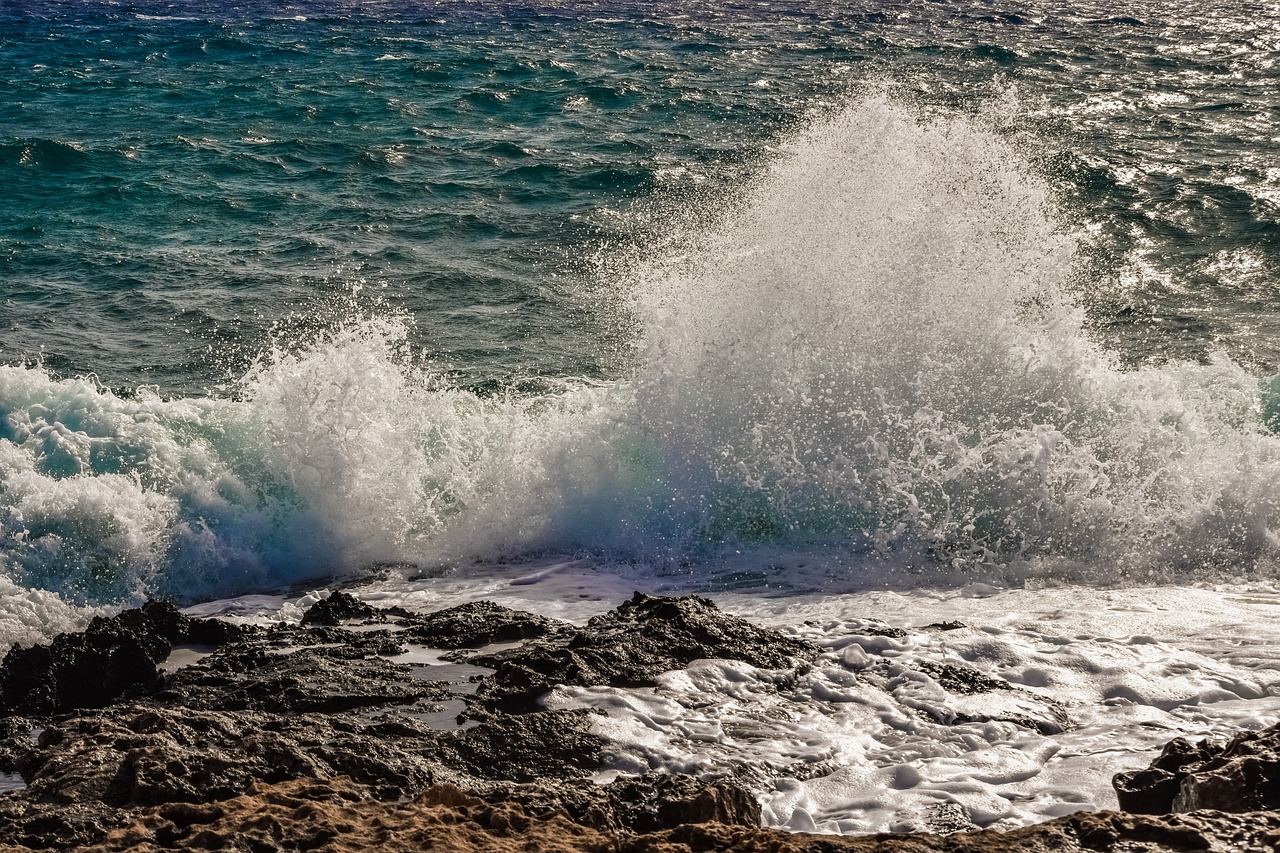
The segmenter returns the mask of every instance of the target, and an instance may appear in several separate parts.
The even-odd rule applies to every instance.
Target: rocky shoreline
[[[598,851],[770,850],[999,851],[1104,851],[1277,850],[1280,839],[1280,728],[1242,734],[1227,744],[1172,742],[1147,770],[1116,777],[1121,812],[1080,813],[1008,832],[975,829],[963,815],[936,815],[932,834],[839,837],[760,829],[760,807],[750,792],[727,777],[716,781],[651,774],[597,785],[589,778],[607,762],[608,743],[592,732],[590,711],[547,709],[539,700],[556,685],[644,687],[665,673],[704,658],[734,659],[776,672],[779,684],[802,676],[820,650],[800,639],[756,626],[719,610],[706,599],[636,596],[582,627],[480,601],[430,614],[370,607],[342,591],[308,609],[301,624],[266,628],[184,616],[168,603],[154,601],[43,645],[12,650],[0,665],[0,772],[11,774],[15,789],[0,795],[0,850],[313,850],[532,849]],[[954,667],[935,676],[971,690],[1002,689],[976,671]]]

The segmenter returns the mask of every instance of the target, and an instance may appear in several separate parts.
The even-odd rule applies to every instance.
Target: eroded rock
[[[408,630],[408,636],[418,642],[435,648],[450,649],[475,648],[496,643],[506,643],[542,637],[573,627],[568,623],[534,614],[513,610],[484,600],[461,605],[414,618]]]
[[[216,620],[191,619],[179,613],[170,602],[152,601],[138,609],[128,610],[112,618],[96,617],[84,632],[58,635],[51,643],[10,649],[0,666],[0,712],[35,715],[63,712],[79,708],[101,708],[122,697],[136,697],[156,689],[162,681],[158,666],[178,643],[218,645],[240,636],[244,629]]]
[[[337,589],[327,597],[308,608],[301,618],[301,625],[323,625],[336,626],[347,620],[372,620],[380,617],[379,611],[348,593]]]
[[[1223,744],[1202,741],[1194,745],[1182,738],[1171,740],[1149,767],[1143,770],[1118,774],[1113,781],[1121,808],[1134,813],[1161,814],[1209,809],[1233,812],[1242,812],[1280,808],[1280,729],[1279,725],[1256,732],[1242,732]]]
[[[1188,815],[1148,816],[1109,812],[1081,813],[1016,830],[851,837],[791,833],[738,823],[689,822],[638,834],[611,829],[601,815],[569,808],[547,809],[518,790],[509,800],[498,794],[475,796],[452,785],[435,785],[407,803],[383,802],[366,797],[360,787],[342,779],[259,784],[223,802],[198,806],[166,805],[139,810],[128,824],[116,827],[85,851],[244,850],[260,853],[307,850],[341,853],[375,850],[385,853],[417,853],[422,850],[461,851],[558,851],[562,853],[765,853],[1082,853],[1189,853],[1193,851],[1269,851],[1280,841],[1280,818],[1273,811],[1238,815],[1210,812]]]
[[[735,659],[761,668],[788,668],[817,656],[819,649],[807,642],[776,631],[759,627],[719,610],[710,600],[692,596],[676,598],[651,597],[639,592],[615,610],[591,619],[585,627],[563,630],[515,649],[473,658],[471,662],[495,668],[495,674],[483,683],[477,696],[488,709],[517,713],[536,710],[538,699],[555,685],[634,687],[653,685],[660,674],[683,667],[696,660],[710,658]]]
[[[152,821],[148,845],[213,845],[210,827],[230,814],[219,807],[253,786],[326,784],[340,777],[365,799],[402,800],[441,782],[485,794],[506,814],[519,802],[533,809],[565,811],[612,833],[654,831],[692,820],[759,822],[753,797],[730,784],[710,786],[675,777],[629,780],[601,789],[585,781],[601,767],[604,742],[591,732],[591,712],[541,709],[536,697],[559,683],[636,684],[701,657],[740,658],[758,666],[781,667],[817,652],[807,644],[722,613],[706,600],[637,597],[582,628],[481,602],[428,615],[376,610],[341,592],[310,609],[305,625],[249,630],[221,629],[158,604],[95,623],[85,633],[60,637],[39,656],[45,667],[27,666],[17,654],[12,696],[27,716],[4,716],[0,764],[23,775],[27,789],[0,799],[0,836],[39,848],[99,843],[143,813]],[[105,660],[118,654],[140,662],[127,676],[109,679],[92,701],[34,689],[42,672],[71,675]],[[500,671],[471,667],[472,676],[436,677],[443,669],[405,654],[412,642],[462,649],[528,640],[521,648],[492,653]],[[189,664],[169,673],[157,668],[177,643],[206,643]],[[536,672],[537,682],[512,689],[511,672]],[[490,701],[515,692],[523,702]],[[323,839],[295,839],[297,848]]]

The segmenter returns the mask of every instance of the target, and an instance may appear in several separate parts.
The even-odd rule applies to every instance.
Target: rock
[[[1117,774],[1112,781],[1121,807],[1125,811],[1147,814],[1163,814],[1207,809],[1240,812],[1280,808],[1280,729],[1280,725],[1257,732],[1242,732],[1223,745],[1203,741],[1193,745],[1181,737],[1171,741],[1147,769]]]
[[[639,834],[673,828],[686,823],[716,822],[732,825],[759,827],[761,809],[754,797],[742,788],[724,782],[708,784],[688,776],[651,773],[636,777],[621,777],[606,785],[598,785],[586,780],[542,782],[519,785],[498,784],[472,789],[469,793],[491,804],[514,803],[531,816],[542,817],[558,812],[566,813],[574,822],[617,835]]]
[[[1116,791],[1120,807],[1123,811],[1146,814],[1166,814],[1172,811],[1172,804],[1179,791],[1182,779],[1186,776],[1187,768],[1201,764],[1214,756],[1214,752],[1206,740],[1195,746],[1182,738],[1175,738],[1166,745],[1148,769],[1117,774],[1113,779],[1113,787]]]
[[[142,695],[159,687],[162,681],[157,665],[167,657],[175,644],[188,642],[219,644],[241,634],[241,630],[221,621],[191,619],[180,614],[171,602],[151,601],[139,609],[127,610],[112,618],[95,617],[84,632],[58,635],[50,644],[11,648],[0,665],[0,713],[38,715],[63,712],[78,708],[101,708],[122,697]]]
[[[238,796],[204,806],[166,805],[143,808],[91,846],[74,848],[102,853],[224,849],[272,853],[307,850],[341,853],[374,850],[384,853],[416,853],[421,850],[510,852],[544,850],[560,853],[765,853],[1070,853],[1075,850],[1102,853],[1189,853],[1193,851],[1270,851],[1280,839],[1280,817],[1270,812],[1237,815],[1209,812],[1193,815],[1147,816],[1109,812],[1083,813],[1005,832],[990,830],[937,835],[826,836],[767,829],[740,823],[688,822],[637,834],[606,828],[585,812],[580,816],[570,808],[545,809],[517,790],[510,800],[495,792],[475,796],[452,785],[435,785],[408,802],[383,802],[365,797],[362,788],[343,778],[254,785]],[[4,836],[17,842],[31,836]]]
[[[454,720],[476,685],[432,679],[430,666],[394,663],[386,658],[405,652],[403,632],[346,630],[334,627],[283,626],[269,630],[243,631],[204,657],[147,685],[148,695],[122,694],[99,709],[82,708],[56,720],[12,716],[0,719],[0,762],[22,774],[27,789],[8,797],[9,812],[0,811],[0,839],[25,838],[30,846],[59,848],[68,838],[79,844],[100,840],[134,811],[152,806],[199,805],[234,797],[253,784],[346,776],[368,796],[394,800],[409,797],[445,779],[464,785],[556,778],[581,779],[600,768],[603,740],[589,733],[591,715],[576,710],[519,716],[486,714],[484,720],[461,729]],[[191,634],[180,619],[165,628],[130,614],[118,621],[146,628],[137,642],[151,641],[150,666],[168,652],[170,639],[183,640]],[[58,638],[57,647],[77,649],[101,635],[117,637],[98,623],[84,634]],[[34,744],[29,733],[43,721],[43,732]]]
[[[556,685],[633,687],[653,685],[658,676],[702,658],[736,659],[761,668],[788,668],[816,656],[819,649],[806,642],[774,630],[761,628],[719,610],[710,600],[691,596],[676,598],[649,597],[637,591],[631,600],[614,610],[590,620],[584,628],[567,629],[507,651],[473,657],[470,662],[495,668],[495,674],[483,683],[477,697],[487,708],[518,713],[536,710],[538,698]]]
[[[337,626],[348,620],[357,620],[374,621],[381,615],[379,611],[346,592],[338,590],[331,593],[329,597],[318,602],[305,611],[301,619],[302,625],[320,625]]]
[[[213,710],[250,710],[286,713],[331,713],[393,704],[410,705],[419,701],[440,702],[452,698],[452,691],[436,682],[417,677],[411,668],[384,659],[404,651],[404,645],[387,633],[355,633],[332,628],[312,629],[278,629],[254,639],[221,648],[197,664],[180,669],[170,677],[155,698],[164,705]]]
[[[475,648],[494,643],[505,643],[541,637],[573,627],[568,623],[521,611],[517,611],[486,601],[479,601],[461,605],[414,618],[408,632],[409,637],[428,646],[445,649]]]
[[[932,815],[937,834],[840,838],[759,829],[760,808],[750,793],[731,783],[707,784],[689,777],[650,775],[594,785],[605,751],[588,711],[542,709],[537,697],[557,684],[635,686],[701,658],[736,658],[769,669],[790,668],[816,654],[816,648],[783,633],[751,626],[702,599],[637,597],[580,628],[484,604],[421,616],[391,610],[353,617],[373,622],[394,616],[397,630],[354,631],[318,623],[245,631],[185,619],[168,605],[152,605],[55,640],[44,652],[55,682],[122,648],[137,652],[151,667],[114,697],[99,689],[103,707],[43,712],[66,699],[61,685],[37,702],[31,689],[12,693],[34,710],[0,718],[0,761],[20,771],[28,788],[0,796],[0,847],[66,850],[213,850],[276,851],[545,850],[603,853],[684,853],[688,851],[969,851],[1121,851],[1266,850],[1280,842],[1280,817],[1273,811],[1147,815],[1110,813],[1080,814],[1008,832],[969,831],[962,811]],[[1242,789],[1262,803],[1271,795],[1275,732],[1242,735],[1224,746],[1171,743],[1151,769],[1179,782],[1169,807],[1217,803]],[[462,648],[528,635],[522,647],[469,658],[497,668],[477,683],[435,679],[430,665],[394,663],[408,639],[434,637],[434,643]],[[220,641],[211,654],[171,674],[147,675],[175,642],[193,642],[197,632]],[[948,689],[983,699],[1012,695],[961,666],[931,671]],[[340,600],[326,613],[341,622],[353,611]],[[1152,788],[1135,783],[1133,797]]]
[[[857,836],[829,836],[727,827],[716,824],[689,824],[661,833],[620,840],[615,848],[618,853],[682,853],[696,851],[803,853],[1021,853],[1185,853],[1192,851],[1272,851],[1280,837],[1280,817],[1271,811],[1238,816],[1215,813],[1169,816],[1143,816],[1106,812],[1078,813],[1039,824],[1006,831],[988,830],[961,832],[945,835],[926,834]]]
[[[473,778],[490,780],[505,779],[522,782],[543,778],[563,778],[585,777],[601,768],[604,740],[590,733],[591,715],[586,711],[560,710],[517,716],[487,715],[480,726],[459,731],[441,745],[441,754],[450,756],[444,763],[463,770]]]
[[[969,695],[996,690],[1010,690],[1011,686],[1008,682],[991,677],[968,665],[955,663],[937,663],[930,661],[920,661],[919,668],[934,677],[943,688],[951,692]]]

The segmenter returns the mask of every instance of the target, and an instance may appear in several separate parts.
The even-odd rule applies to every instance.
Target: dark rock
[[[383,655],[393,655],[405,649],[385,634],[357,634],[336,629],[276,631],[257,640],[223,647],[197,664],[176,671],[155,698],[166,704],[207,710],[253,710],[286,713],[329,713],[394,704],[407,705],[424,700],[439,702],[451,697],[450,690],[439,683],[416,677],[410,668],[384,660]]]
[[[968,628],[967,624],[959,621],[952,620],[930,624],[924,627],[931,629],[942,631],[950,631]]]
[[[525,612],[513,610],[487,601],[480,601],[461,605],[414,618],[407,634],[412,639],[434,648],[448,649],[473,648],[495,643],[505,643],[542,637],[572,627],[567,623]]]
[[[947,835],[964,831],[972,831],[978,829],[971,819],[966,808],[958,803],[954,802],[943,802],[933,806],[926,811],[927,821],[930,830],[940,835]]]
[[[441,753],[452,757],[444,763],[463,769],[467,774],[479,779],[525,782],[540,778],[564,778],[583,777],[601,768],[604,740],[589,732],[591,715],[584,711],[561,710],[514,716],[488,716],[481,725],[458,732],[441,745]]]
[[[525,644],[517,649],[474,657],[471,662],[495,668],[495,674],[483,683],[477,695],[485,707],[511,712],[535,711],[537,699],[555,685],[635,687],[653,685],[657,676],[703,658],[737,659],[761,668],[787,668],[817,655],[818,649],[805,641],[753,625],[738,617],[723,613],[709,600],[692,596],[676,598],[649,597],[637,591],[631,600],[614,610],[590,620],[584,628],[566,630]]]
[[[10,798],[24,808],[0,813],[0,838],[27,838],[32,846],[58,846],[58,837],[88,844],[120,825],[123,813],[149,806],[211,803],[234,797],[253,784],[348,776],[369,795],[394,800],[409,797],[444,779],[467,785],[504,780],[524,782],[546,777],[583,779],[601,766],[602,739],[590,734],[591,715],[578,710],[520,716],[489,714],[461,729],[450,719],[463,708],[474,685],[431,679],[431,666],[393,663],[385,658],[404,652],[403,632],[353,632],[342,628],[282,626],[268,631],[241,631],[206,656],[166,676],[156,674],[160,684],[147,697],[118,698],[97,711],[85,708],[49,723],[34,744],[30,735],[34,720],[12,716],[2,719],[0,756],[22,775],[28,787]],[[160,626],[142,636],[155,641],[150,663],[168,653],[169,639],[187,640],[192,634],[180,619],[165,626],[130,615],[121,620],[127,628]],[[76,647],[108,632],[99,622],[84,634],[60,638],[60,646]],[[165,840],[186,838],[178,810],[166,818]]]
[[[329,597],[318,602],[306,610],[301,619],[302,625],[323,625],[336,626],[347,620],[361,620],[372,621],[384,615],[371,606],[360,601],[347,592],[339,590],[331,593]]]
[[[225,623],[208,624],[215,620],[195,620],[181,615],[171,602],[151,601],[139,609],[127,610],[112,618],[95,617],[84,632],[58,635],[50,644],[11,648],[0,665],[0,712],[11,714],[45,715],[80,708],[101,708],[120,698],[142,695],[159,687],[163,680],[157,668],[176,644],[185,642],[224,643],[242,631]]]
[[[907,631],[902,628],[888,625],[878,620],[863,620],[863,624],[853,633],[865,636],[881,636],[896,639],[904,639],[907,635]]]
[[[1171,741],[1147,769],[1117,774],[1112,781],[1122,810],[1145,814],[1163,814],[1204,809],[1238,812],[1280,808],[1280,729],[1279,725],[1257,732],[1242,732],[1223,745],[1204,741],[1193,745],[1181,737]]]
[[[544,850],[559,853],[849,853],[1174,853],[1274,850],[1280,835],[1280,816],[1273,812],[1233,815],[1210,811],[1191,815],[1147,816],[1108,812],[1078,813],[1033,826],[1004,831],[991,830],[938,834],[839,836],[794,833],[738,823],[685,822],[639,834],[613,828],[608,795],[585,798],[585,810],[568,791],[562,807],[548,809],[528,792],[514,789],[506,800],[500,794],[473,796],[453,785],[436,785],[404,804],[373,801],[345,779],[330,779],[254,785],[235,798],[207,807],[156,806],[138,811],[135,820],[112,831],[93,851],[224,850],[282,853],[316,849],[330,853],[418,853],[423,850],[510,853]],[[677,798],[696,790],[696,783],[680,780]],[[650,791],[642,787],[619,798],[643,797]],[[0,832],[7,829],[0,814]],[[558,792],[547,794],[553,804]]]
[[[766,669],[789,669],[818,650],[788,635],[750,625],[698,598],[636,598],[579,628],[485,604],[424,616],[386,611],[359,619],[397,618],[400,631],[359,632],[316,624],[251,631],[205,625],[161,604],[95,623],[85,633],[58,638],[45,652],[53,660],[92,661],[102,649],[133,648],[154,668],[172,645],[199,637],[221,638],[212,654],[152,684],[135,682],[99,707],[53,717],[0,717],[0,758],[22,773],[27,789],[0,796],[0,843],[43,849],[230,849],[254,851],[471,849],[670,853],[698,850],[865,851],[1162,851],[1274,849],[1280,838],[1280,816],[1268,810],[1236,815],[1205,810],[1186,815],[1080,814],[1005,833],[967,831],[963,812],[933,814],[933,826],[952,835],[881,836],[864,839],[798,835],[757,828],[760,810],[751,794],[730,783],[708,784],[683,776],[643,776],[596,787],[588,778],[601,767],[605,743],[593,733],[590,712],[542,709],[536,698],[556,684],[637,686],[700,658],[735,658]],[[1167,776],[1179,784],[1168,806],[1272,803],[1276,731],[1241,735],[1224,746],[1174,741],[1147,771],[1159,777],[1144,786],[1133,773],[1132,797],[1141,797]],[[480,645],[526,634],[531,638],[520,648],[470,658],[496,668],[477,685],[434,679],[432,665],[391,663],[408,639],[434,637],[433,645]],[[962,664],[925,668],[951,692],[967,694],[1009,687]],[[467,723],[459,728],[452,718],[463,708]],[[33,744],[33,726],[45,725]]]
[[[951,663],[937,663],[930,661],[921,661],[918,666],[921,670],[933,676],[943,688],[954,693],[969,695],[998,690],[1010,690],[1011,686],[1008,682],[988,676],[974,668],[963,664]]]
[[[0,845],[16,845],[37,850],[66,851],[98,842],[113,830],[125,825],[133,818],[129,813],[105,807],[100,803],[61,805],[55,808],[32,808],[23,798],[11,797],[0,797]]]

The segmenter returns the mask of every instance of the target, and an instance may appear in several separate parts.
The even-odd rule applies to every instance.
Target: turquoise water
[[[713,210],[813,110],[831,109],[868,84],[889,85],[904,101],[967,113],[987,107],[1002,112],[1003,132],[1028,135],[1037,167],[1072,201],[1070,215],[1097,225],[1093,319],[1129,358],[1199,357],[1216,347],[1269,371],[1277,366],[1272,313],[1266,299],[1280,256],[1277,222],[1275,16],[1242,3],[1184,21],[1174,5],[1149,4],[1122,18],[1087,4],[733,4],[699,11],[672,4],[304,4],[22,3],[0,11],[0,179],[7,190],[0,216],[6,322],[0,356],[11,362],[36,358],[63,375],[94,373],[114,388],[156,383],[164,393],[199,393],[242,372],[282,318],[323,325],[356,284],[416,318],[416,341],[471,383],[490,383],[546,374],[609,377],[617,371],[596,342],[613,331],[591,304],[592,288],[611,287],[582,258],[648,236],[635,202],[679,200]]]
[[[1105,579],[1271,572],[1276,553],[1278,451],[1260,385],[1280,366],[1275,283],[1280,266],[1279,22],[1264,4],[1236,4],[1187,17],[1174,4],[1148,3],[1125,10],[1085,3],[670,4],[23,3],[0,6],[0,529],[0,564],[16,585],[109,602],[157,591],[195,599],[388,561],[430,567],[551,552],[686,571],[740,552],[829,561],[836,573],[877,575],[882,564],[930,576]]]

